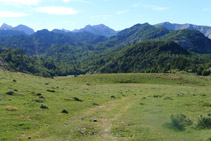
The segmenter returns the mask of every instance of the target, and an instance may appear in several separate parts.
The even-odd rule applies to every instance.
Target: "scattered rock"
[[[63,111],[62,109],[62,113],[67,114],[68,114],[68,111],[64,109]]]
[[[49,89],[46,91],[51,92],[55,92],[55,90],[51,90]]]
[[[41,104],[40,108],[44,109],[48,109],[48,107],[46,105],[42,104]]]
[[[82,102],[84,101],[76,97],[72,98],[76,101]]]
[[[14,95],[14,92],[13,91],[9,91],[5,94],[12,95]]]
[[[100,105],[96,103],[92,103],[93,105],[98,106]]]
[[[84,135],[86,132],[85,131],[81,131],[80,134]]]
[[[44,99],[45,99],[44,96],[40,95],[39,98]]]
[[[157,95],[152,96],[155,98],[161,98],[163,96]]]
[[[35,100],[35,101],[39,103],[42,103],[46,100],[39,98]]]
[[[38,96],[39,96],[43,95],[40,93],[35,94]]]

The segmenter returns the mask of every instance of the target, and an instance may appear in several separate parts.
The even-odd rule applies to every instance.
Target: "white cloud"
[[[2,2],[8,4],[17,4],[30,5],[35,5],[39,3],[39,0],[0,0],[0,2]]]
[[[46,13],[52,15],[72,15],[77,14],[77,11],[72,9],[73,8],[63,7],[49,6],[47,7],[41,7],[37,8],[37,11],[44,13]]]
[[[127,10],[119,11],[115,14],[119,15],[129,12],[128,8]]]
[[[151,9],[157,11],[161,11],[169,9],[166,7],[162,7],[154,5],[142,5],[143,8],[146,8]]]
[[[28,16],[28,14],[26,13],[13,12],[9,11],[0,11],[0,18],[9,18],[22,17]]]

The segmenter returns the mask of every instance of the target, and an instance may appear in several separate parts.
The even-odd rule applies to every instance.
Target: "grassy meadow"
[[[207,141],[211,140],[211,76],[205,77],[189,74],[102,74],[61,77],[55,77],[54,79],[39,77],[21,73],[8,72],[0,70],[0,141],[13,140],[47,140],[51,141],[76,140],[81,141],[89,140],[93,141],[98,140],[100,141],[105,140],[158,140],[179,141],[194,140]]]

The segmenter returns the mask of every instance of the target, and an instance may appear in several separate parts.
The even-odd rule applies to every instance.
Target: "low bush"
[[[200,115],[200,118],[199,116],[197,127],[200,129],[211,129],[211,116],[206,116]]]
[[[171,120],[170,127],[176,130],[180,130],[181,131],[186,129],[186,126],[192,125],[192,121],[186,117],[187,116],[183,114],[180,114],[176,115],[171,115]]]

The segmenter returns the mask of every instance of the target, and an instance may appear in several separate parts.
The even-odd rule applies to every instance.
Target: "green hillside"
[[[198,31],[187,29],[184,30],[172,31],[164,36],[159,38],[161,40],[173,40],[178,42],[181,46],[190,51],[198,53],[206,54],[211,53],[211,40],[203,35],[203,34]]]
[[[99,72],[104,73],[119,73],[142,72],[154,72],[152,73],[166,72],[183,71],[183,70],[191,72],[198,72],[199,69],[202,65],[204,71],[210,67],[205,66],[205,64],[210,65],[211,60],[207,58],[205,59],[199,56],[193,55],[186,50],[182,48],[179,44],[172,41],[144,41],[139,43],[132,45],[112,54],[112,55],[106,58],[105,65],[102,65],[98,70]],[[208,62],[206,61],[209,60]]]

